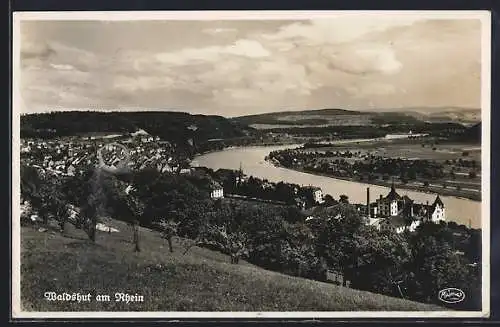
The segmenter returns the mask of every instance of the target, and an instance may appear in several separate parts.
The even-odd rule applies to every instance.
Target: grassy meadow
[[[174,243],[174,253],[169,253],[167,243],[155,232],[141,228],[141,252],[133,252],[131,227],[122,222],[112,221],[110,225],[120,231],[115,233],[98,232],[96,244],[91,243],[82,231],[71,228],[66,229],[66,236],[51,230],[41,232],[32,227],[23,227],[21,234],[21,302],[24,311],[357,311],[407,311],[444,310],[444,308],[409,301],[300,278],[292,277],[260,268],[242,261],[237,265],[230,264],[228,256],[203,248],[193,247],[184,255],[184,250],[189,241],[177,239]],[[86,294],[91,293],[94,299],[89,302],[51,302],[44,299],[44,293],[49,291]],[[114,301],[115,292],[143,295],[145,301],[128,303]],[[98,294],[107,294],[112,297],[110,302],[97,302],[94,297]]]

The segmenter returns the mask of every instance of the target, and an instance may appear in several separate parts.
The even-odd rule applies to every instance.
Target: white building
[[[210,184],[210,197],[213,199],[223,198],[224,197],[224,193],[223,188],[220,184],[214,181],[213,180]]]
[[[370,203],[369,196],[369,189],[367,189],[367,201],[368,211],[366,224],[374,227],[380,230],[391,230],[400,233],[406,230],[412,232],[424,221],[430,221],[437,223],[446,219],[445,207],[438,194],[432,205],[414,203],[414,201],[407,196],[401,196],[397,193],[393,184],[390,191],[386,197],[381,196],[374,203]]]
[[[446,216],[445,209],[444,205],[439,196],[437,196],[433,204],[430,208],[431,216],[431,221],[436,222],[444,221]]]
[[[320,204],[324,203],[324,196],[321,188],[317,187],[309,187],[307,192],[311,192],[312,198],[314,202]]]

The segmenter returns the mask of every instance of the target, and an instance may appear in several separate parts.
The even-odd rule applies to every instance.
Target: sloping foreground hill
[[[113,222],[112,226],[121,232],[109,234],[101,232],[98,236],[96,244],[89,243],[80,231],[75,230],[70,233],[72,237],[64,237],[58,233],[40,232],[30,227],[22,227],[21,272],[22,305],[25,311],[258,311],[351,311],[355,310],[372,311],[402,311],[445,310],[438,307],[375,294],[271,272],[244,262],[232,266],[225,255],[205,249],[194,247],[185,255],[179,240],[174,245],[174,253],[169,253],[163,239],[156,233],[145,229],[141,230],[141,252],[133,253],[132,236],[128,226],[120,222]],[[63,292],[74,292],[98,294],[110,294],[112,301],[76,303],[66,302],[49,302],[42,297],[46,291]],[[126,303],[113,301],[115,292],[125,292],[144,296],[144,302]]]

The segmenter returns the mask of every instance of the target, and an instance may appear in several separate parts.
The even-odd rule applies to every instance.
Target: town
[[[332,254],[329,249],[348,252],[356,238],[377,240],[388,236],[397,251],[404,251],[399,245],[421,243],[435,227],[451,235],[454,247],[446,248],[450,260],[456,260],[462,272],[478,278],[480,270],[480,250],[476,241],[480,231],[448,220],[445,201],[437,194],[432,202],[419,203],[397,189],[394,180],[387,194],[371,193],[370,187],[366,187],[366,202],[358,203],[341,194],[337,200],[317,186],[271,181],[247,174],[241,161],[239,169],[210,169],[193,160],[192,149],[184,150],[176,144],[142,130],[129,133],[99,133],[51,138],[21,138],[21,215],[23,226],[36,225],[44,232],[53,220],[65,236],[70,224],[87,231],[90,239],[96,242],[99,233],[122,234],[124,229],[116,222],[122,220],[133,226],[133,242],[136,253],[145,251],[139,228],[148,228],[159,232],[169,240],[169,248],[174,251],[172,238],[187,239],[186,252],[194,245],[215,249],[230,256],[233,265],[242,259],[264,268],[298,276],[365,290],[398,296],[402,291],[391,286],[389,280],[382,282],[384,287],[379,289],[364,283],[371,278],[379,278],[369,273],[360,281],[361,268],[352,269],[350,256],[343,258]],[[279,235],[290,228],[286,225],[309,230],[307,237],[294,229],[288,231],[294,256],[283,258],[283,246],[276,252],[272,234]],[[319,258],[317,253],[324,245],[305,245],[321,241],[326,236],[329,244]],[[412,260],[410,255],[404,261],[394,258],[401,269]],[[261,240],[258,233],[270,233],[268,241]],[[373,243],[372,248],[363,251],[385,251]],[[336,239],[352,239],[341,246]],[[297,238],[306,237],[307,241],[291,240]],[[415,300],[429,301],[415,295]],[[285,261],[278,265],[276,260]]]
[[[22,139],[21,148],[23,163],[38,169],[42,175],[49,174],[65,176],[74,176],[82,173],[90,166],[95,165],[96,156],[100,149],[106,149],[110,145],[110,157],[105,160],[114,165],[121,160],[113,145],[117,142],[126,146],[130,155],[127,165],[130,169],[140,170],[151,167],[162,173],[178,172],[184,175],[190,175],[206,180],[207,191],[211,199],[219,199],[225,197],[238,196],[238,191],[233,189],[224,189],[223,185],[227,180],[227,175],[235,172],[222,169],[212,172],[202,167],[189,167],[189,160],[184,161],[184,166],[179,166],[183,163],[175,161],[173,149],[170,143],[149,135],[144,131],[127,135],[106,135],[83,137],[74,137],[57,140],[28,140]],[[370,203],[370,191],[367,187],[367,204],[354,204],[364,217],[367,225],[372,226],[379,230],[390,230],[401,234],[404,230],[413,231],[423,221],[431,221],[435,223],[446,220],[444,204],[439,197],[430,205],[416,203],[407,196],[400,196],[397,192],[393,183],[390,192],[384,198],[382,194],[374,203]],[[308,211],[318,213],[319,208],[327,208],[331,201],[325,203],[323,191],[319,187],[295,185],[293,189],[293,201],[303,212],[306,216],[306,221],[314,219],[314,215],[308,215]],[[234,182],[241,183],[248,179],[240,170]],[[291,198],[282,197],[277,199],[272,197],[267,200],[285,203],[290,203]],[[272,187],[271,183],[266,183],[262,188],[268,188]],[[264,192],[251,196],[255,199]],[[230,191],[237,191],[231,195]]]

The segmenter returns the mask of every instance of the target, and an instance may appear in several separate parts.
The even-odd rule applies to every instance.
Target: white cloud
[[[396,26],[409,26],[419,19],[413,18],[397,18],[385,16],[378,17],[361,15],[357,16],[340,17],[333,19],[317,19],[301,22],[292,23],[281,28],[277,33],[263,35],[265,39],[274,41],[281,40],[296,40],[300,38],[306,39],[309,45],[342,43],[352,41],[368,34],[376,32],[380,32]]]
[[[142,76],[132,77],[124,75],[117,75],[113,80],[113,86],[116,91],[132,92],[140,90],[166,89],[172,88],[175,84],[175,80],[167,76]]]
[[[361,89],[356,90],[358,91],[357,95],[358,97],[363,96],[369,96],[373,95],[378,96],[383,96],[393,94],[397,91],[397,89],[394,85],[381,83],[370,83],[372,84],[367,84]]]
[[[212,35],[222,34],[229,33],[234,33],[238,31],[237,29],[233,28],[208,28],[203,30],[204,33]]]
[[[75,70],[74,66],[66,64],[50,64],[51,67],[57,70],[67,71],[74,70]]]
[[[183,65],[195,63],[212,62],[219,60],[228,55],[252,58],[261,58],[270,56],[272,54],[258,42],[254,40],[241,39],[230,45],[224,46],[212,46],[200,48],[186,48],[176,52],[168,52],[159,54],[154,57],[159,61],[164,64],[179,65]]]
[[[183,47],[181,39],[173,46],[161,35],[151,37],[156,47],[134,46],[127,44],[106,48],[108,39],[99,39],[101,35],[93,35],[102,48],[93,52],[78,43],[82,36],[64,42],[48,35],[22,43],[22,93],[28,107],[38,107],[51,105],[82,107],[101,104],[150,107],[193,106],[213,113],[231,106],[246,107],[250,110],[305,106],[309,108],[367,105],[371,102],[376,106],[439,105],[472,106],[479,101],[480,42],[478,28],[458,23],[443,26],[434,22],[394,21],[370,18],[363,20],[338,19],[291,23],[274,32],[250,32],[245,35],[241,28],[217,28],[192,30],[188,33],[199,33],[200,41],[194,46],[192,37]],[[242,37],[237,40],[228,40],[227,33],[236,32]]]

